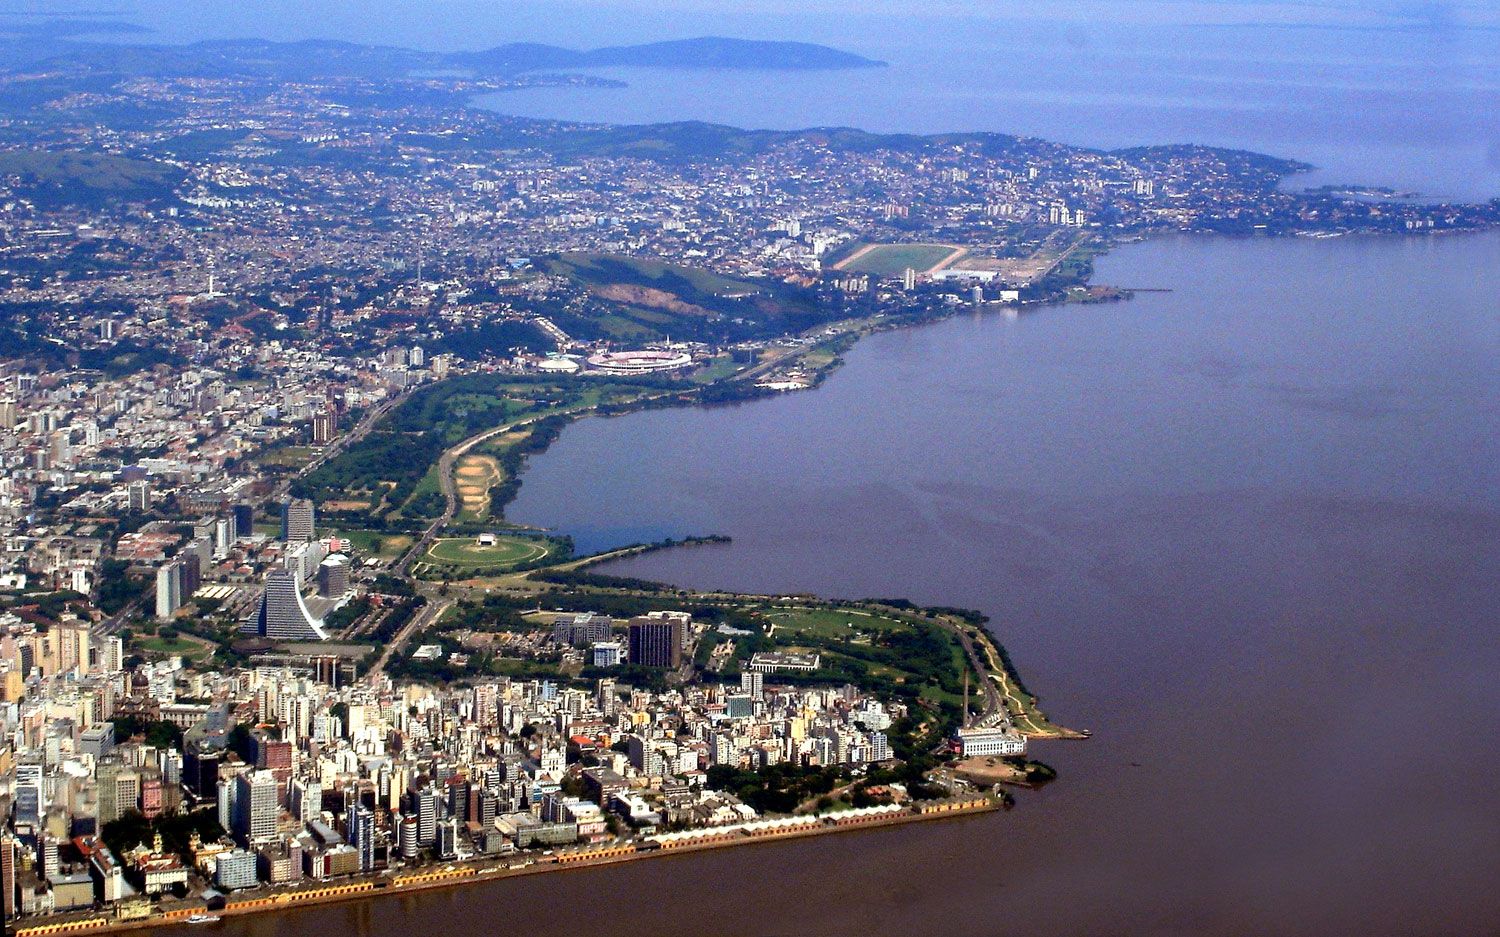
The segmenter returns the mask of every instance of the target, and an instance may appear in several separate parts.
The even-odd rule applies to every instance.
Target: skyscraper
[[[125,814],[138,808],[141,784],[141,775],[133,769],[119,765],[107,765],[98,770],[98,818],[101,826],[119,818]]]
[[[361,871],[369,871],[374,865],[375,829],[375,813],[373,809],[357,802],[349,808],[347,822],[347,841],[359,852],[359,862]]]
[[[281,539],[288,542],[313,540],[315,534],[315,508],[311,501],[304,499],[289,499],[282,502],[282,522]]]
[[[232,506],[231,512],[235,522],[235,534],[238,539],[249,539],[253,533],[253,506],[246,503],[237,503]]]
[[[637,665],[652,667],[676,668],[681,665],[683,638],[682,620],[675,618],[661,618],[641,616],[630,620],[628,628],[629,642],[629,663]]]
[[[334,554],[324,559],[318,568],[318,584],[319,594],[324,597],[339,597],[349,591],[350,571],[348,558],[340,554]]]
[[[2,833],[0,837],[0,911],[3,911],[3,920],[8,921],[16,915],[18,907],[18,884],[16,868],[16,843],[9,833]]]
[[[438,800],[437,790],[428,784],[419,789],[413,789],[408,792],[408,804],[407,813],[417,822],[417,843],[421,846],[431,846],[436,840]]]
[[[169,619],[183,603],[183,563],[179,560],[175,560],[158,568],[156,576],[155,609],[156,618]]]
[[[274,570],[268,575],[256,620],[255,634],[275,640],[327,640],[322,620],[313,618],[302,597],[295,572],[283,568]]]
[[[324,410],[314,414],[312,424],[313,444],[318,445],[326,445],[332,441],[336,432],[336,421],[332,410]]]
[[[233,803],[233,830],[237,838],[247,844],[262,844],[272,841],[276,837],[279,807],[278,784],[273,774],[261,771],[250,771],[239,775],[235,780],[236,786]]]

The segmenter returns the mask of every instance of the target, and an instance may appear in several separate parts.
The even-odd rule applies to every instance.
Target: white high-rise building
[[[268,576],[253,631],[260,636],[277,640],[327,640],[322,619],[315,619],[304,602],[299,586],[299,578],[293,570],[283,568],[274,570]]]
[[[278,784],[274,775],[266,770],[243,773],[236,778],[233,811],[233,831],[242,842],[257,844],[270,842],[276,837],[279,808]]]
[[[181,561],[174,561],[164,565],[156,571],[155,613],[157,618],[168,619],[183,603],[182,591],[183,587],[183,573]]]

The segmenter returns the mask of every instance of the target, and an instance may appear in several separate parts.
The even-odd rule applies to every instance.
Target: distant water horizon
[[[1070,4],[1042,0],[1023,11],[976,11],[970,6],[941,2],[920,18],[891,2],[835,2],[817,10],[785,0],[760,0],[727,8],[652,0],[640,3],[453,0],[307,3],[285,0],[246,5],[217,0],[139,0],[113,16],[151,29],[134,40],[180,42],[205,38],[338,39],[439,50],[476,49],[520,40],[583,48],[709,35],[816,42],[891,63],[881,71],[767,72],[624,69],[587,72],[624,81],[626,88],[572,87],[526,89],[488,96],[482,105],[516,116],[615,123],[702,120],[749,128],[855,127],[880,132],[998,131],[1097,148],[1189,143],[1247,149],[1306,162],[1318,167],[1292,184],[1383,186],[1443,200],[1486,200],[1500,196],[1500,11],[1478,1],[1369,8],[1369,4],[1324,0],[1292,6],[1261,0],[1228,3],[1107,0]],[[31,12],[70,10],[69,3],[27,4]]]

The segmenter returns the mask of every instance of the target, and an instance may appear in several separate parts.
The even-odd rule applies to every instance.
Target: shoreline
[[[580,871],[617,865],[631,861],[798,840],[856,831],[879,829],[993,813],[1004,809],[1003,801],[988,795],[973,796],[909,804],[896,813],[807,816],[803,825],[752,831],[741,825],[723,828],[718,836],[704,835],[702,841],[668,845],[650,842],[658,837],[580,847],[526,860],[519,867],[500,857],[453,862],[432,870],[352,877],[332,885],[266,894],[250,893],[211,912],[205,905],[174,908],[133,919],[92,916],[27,925],[6,931],[16,937],[46,937],[69,934],[108,934],[188,927],[193,914],[212,914],[225,919],[281,910],[346,903],[369,898],[391,897],[557,872]]]

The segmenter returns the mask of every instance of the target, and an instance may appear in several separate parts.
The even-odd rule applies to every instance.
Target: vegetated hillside
[[[163,199],[171,197],[173,188],[182,181],[183,175],[177,168],[162,163],[112,154],[20,149],[0,151],[0,178],[13,176],[18,194],[47,209],[71,205],[93,207],[114,201]]]
[[[475,53],[462,53],[448,57],[455,63],[492,71],[524,71],[541,69],[605,67],[722,68],[768,70],[800,70],[880,67],[885,63],[825,46],[799,42],[765,41],[717,37],[696,38],[578,51],[534,43],[517,43]]]
[[[178,45],[87,41],[93,33],[127,34],[134,30],[127,24],[105,20],[75,20],[55,23],[50,30],[24,29],[0,35],[0,68],[86,68],[118,75],[166,77],[236,75],[291,79],[342,76],[376,79],[403,77],[413,73],[461,70],[479,76],[504,76],[542,70],[608,67],[722,68],[772,70],[842,69],[878,67],[886,63],[825,46],[809,43],[709,37],[582,50],[532,43],[514,43],[483,50],[446,53],[324,39],[281,42],[262,39],[216,39]]]
[[[606,339],[629,343],[669,338],[721,344],[798,332],[839,317],[840,311],[813,291],[769,279],[739,279],[720,276],[709,271],[647,259],[604,254],[568,253],[540,258],[539,263],[551,274],[566,276],[588,290],[592,301],[585,307],[550,310],[551,319],[576,338]]]

